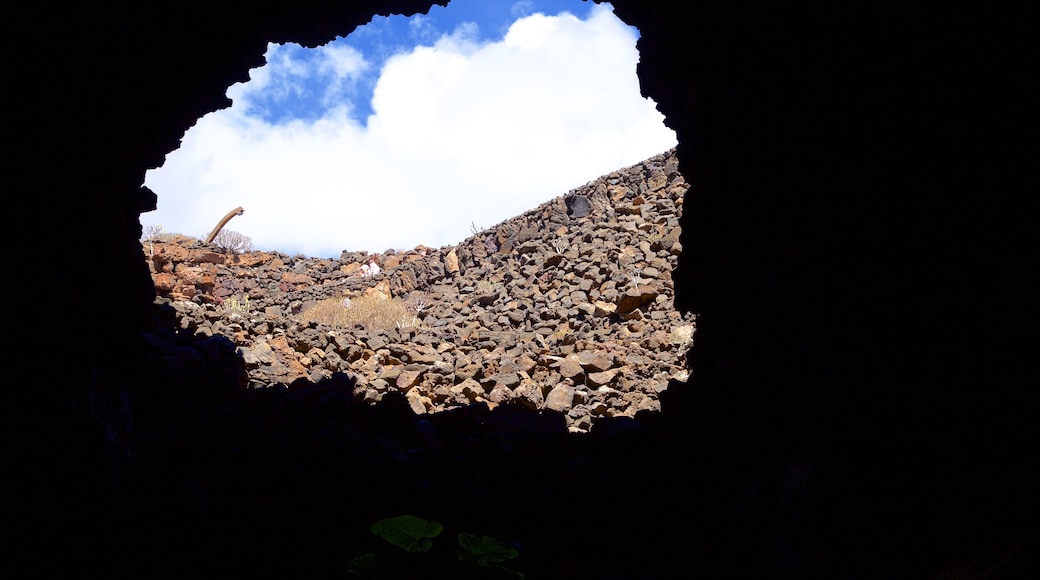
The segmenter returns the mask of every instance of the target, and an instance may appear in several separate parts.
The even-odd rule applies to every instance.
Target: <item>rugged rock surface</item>
[[[285,387],[298,380],[320,382],[340,372],[356,379],[355,397],[375,403],[387,392],[403,392],[415,414],[431,413],[478,403],[494,406],[512,402],[533,410],[550,409],[565,414],[570,431],[587,432],[599,417],[633,417],[640,411],[660,411],[659,395],[673,379],[686,381],[686,356],[695,329],[695,317],[675,310],[671,274],[681,250],[679,221],[686,184],[673,150],[609,174],[475,235],[455,246],[375,253],[346,251],[337,259],[310,258],[273,252],[224,253],[218,248],[184,236],[161,236],[143,241],[160,301],[176,310],[180,328],[187,332],[224,336],[235,342],[253,388]],[[372,292],[404,300],[415,308],[415,317],[391,329],[338,328],[299,321],[299,314],[323,298],[353,298]],[[360,266],[374,256],[382,268],[374,277],[361,275]]]

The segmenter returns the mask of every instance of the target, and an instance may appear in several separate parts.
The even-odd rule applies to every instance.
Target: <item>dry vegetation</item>
[[[253,251],[254,247],[252,240],[248,236],[232,230],[225,230],[220,231],[213,240],[213,243],[227,253],[235,254]]]
[[[237,254],[250,252],[255,249],[252,239],[248,236],[232,230],[221,230],[211,243],[226,253]],[[188,238],[202,243],[203,237],[187,236],[177,233],[167,232],[161,224],[142,226],[141,242],[152,251],[152,243],[159,241],[169,242],[178,238]]]
[[[344,328],[352,328],[358,325],[369,331],[399,327],[416,326],[418,322],[415,310],[398,299],[370,295],[353,298],[331,298],[323,300],[300,313],[299,320],[306,322],[311,322]]]

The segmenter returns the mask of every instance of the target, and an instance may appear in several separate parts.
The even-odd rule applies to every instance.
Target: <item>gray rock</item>
[[[562,383],[553,388],[545,398],[544,408],[560,412],[568,412],[572,407],[574,399],[575,390],[573,386]]]
[[[530,409],[551,409],[564,412],[569,430],[584,431],[601,418],[634,415],[639,409],[659,409],[659,396],[670,380],[680,375],[694,317],[674,311],[670,273],[676,262],[683,195],[688,187],[678,171],[673,151],[602,177],[448,248],[382,252],[343,252],[336,261],[260,251],[239,255],[236,263],[226,263],[223,255],[198,256],[185,260],[184,277],[165,278],[155,284],[161,300],[171,302],[184,330],[205,335],[221,334],[234,341],[245,365],[250,388],[264,388],[303,379],[315,382],[340,372],[355,378],[354,400],[372,405],[390,391],[403,391],[413,413],[435,413],[482,401],[495,405],[515,403]],[[409,313],[409,324],[384,330],[334,327],[300,320],[301,312],[328,299],[358,298],[382,283],[395,298],[417,305],[413,297],[422,296],[420,310]],[[361,277],[357,268],[371,256],[385,266],[378,276]],[[222,299],[249,295],[248,308],[232,311],[224,308]],[[179,271],[173,262],[154,274]]]
[[[577,219],[587,217],[592,211],[592,204],[586,196],[582,195],[576,195],[571,197],[567,198],[567,209],[568,213],[572,219]]]

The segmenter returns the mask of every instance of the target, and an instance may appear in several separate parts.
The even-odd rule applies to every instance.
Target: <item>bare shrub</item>
[[[305,322],[316,322],[327,325],[352,329],[356,324],[369,331],[390,329],[400,326],[409,326],[414,319],[414,311],[398,299],[363,295],[352,299],[336,298],[324,299],[299,314],[299,318]]]
[[[233,254],[252,251],[254,246],[251,238],[235,231],[225,229],[220,231],[214,238],[213,243],[224,251]]]
[[[425,318],[425,313],[432,305],[433,299],[431,295],[425,292],[416,290],[412,292],[402,303],[411,314],[410,319],[397,322],[399,328],[415,327],[420,325],[421,320]]]
[[[433,300],[431,294],[417,290],[412,292],[404,302],[404,304],[409,310],[417,315],[421,314],[431,306]]]
[[[150,241],[160,239],[164,233],[164,227],[160,224],[153,224],[142,228],[142,241]]]
[[[141,241],[148,245],[149,252],[149,256],[154,256],[154,242],[160,240],[164,233],[163,226],[160,224],[148,225],[150,226],[143,227]]]

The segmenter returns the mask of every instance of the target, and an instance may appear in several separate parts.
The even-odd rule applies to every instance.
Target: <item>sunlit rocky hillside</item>
[[[453,247],[374,251],[345,251],[335,260],[257,251],[237,253],[181,235],[154,235],[142,240],[159,299],[184,333],[223,336],[233,343],[246,371],[240,382],[254,389],[283,388],[349,376],[356,400],[376,403],[388,392],[402,392],[415,414],[434,413],[474,403],[496,406],[511,403],[533,410],[551,409],[565,415],[569,431],[588,432],[597,420],[660,410],[659,394],[673,381],[686,381],[685,355],[694,337],[695,319],[674,309],[671,273],[681,249],[679,220],[687,187],[672,150],[599,178],[513,218],[474,234]]]

